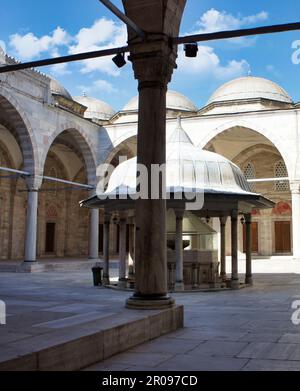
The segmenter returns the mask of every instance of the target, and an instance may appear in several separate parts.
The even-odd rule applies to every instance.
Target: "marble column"
[[[32,262],[36,262],[37,258],[36,256],[37,242],[37,222],[38,200],[38,189],[28,189],[27,211],[26,222],[25,245],[25,262],[28,263]]]
[[[89,259],[96,260],[100,259],[99,258],[99,210],[97,209],[91,209],[90,212],[90,220],[89,241]]]
[[[126,274],[126,260],[127,256],[126,251],[126,229],[127,221],[125,217],[121,217],[119,223],[119,277],[118,286],[123,289],[126,288],[127,283]]]
[[[291,182],[290,186],[292,194],[292,227],[293,235],[293,259],[299,261],[300,261],[300,183],[298,182]]]
[[[184,211],[182,210],[175,210],[176,220],[176,227],[175,244],[175,248],[176,270],[176,275],[175,290],[180,291],[184,291],[184,287],[183,270],[184,266],[183,245],[183,221]]]
[[[220,258],[221,263],[220,268],[220,275],[223,282],[224,280],[224,283],[227,279],[226,268],[226,227],[227,217],[222,216],[221,218],[220,216],[220,233],[221,237],[220,244],[221,247]]]
[[[138,81],[139,97],[139,110],[137,148],[137,163],[147,169],[148,175],[148,199],[137,199],[136,204],[136,237],[135,294],[125,303],[128,308],[158,309],[173,307],[174,301],[167,293],[167,262],[166,239],[166,209],[165,184],[163,180],[158,180],[157,191],[160,195],[155,199],[151,197],[152,189],[151,172],[153,165],[162,166],[166,163],[166,100],[167,86],[171,79],[173,71],[176,67],[177,45],[170,45],[170,38],[178,35],[181,20],[186,0],[147,0],[140,2],[133,0],[122,0],[126,15],[148,34],[146,43],[141,39],[129,28],[128,30],[130,54],[129,60],[132,61],[135,77]]]
[[[110,284],[109,265],[109,257],[110,251],[109,247],[110,237],[110,214],[105,214],[104,219],[103,240],[103,260],[104,264],[103,269],[103,285],[108,285]]]
[[[238,266],[238,212],[237,210],[233,210],[231,216],[231,257],[232,263],[231,284],[231,288],[234,289],[238,289],[239,287]]]
[[[252,271],[252,218],[251,214],[246,214],[245,216],[246,236],[246,272],[245,283],[251,285],[253,284]]]

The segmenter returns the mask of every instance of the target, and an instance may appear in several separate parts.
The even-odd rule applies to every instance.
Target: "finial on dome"
[[[86,97],[87,96],[86,91],[83,91],[82,94],[83,97]]]
[[[248,72],[248,77],[251,77],[252,75],[252,70],[250,65],[249,63]]]
[[[177,126],[178,128],[182,128],[181,117],[181,115],[178,115],[177,118]]]

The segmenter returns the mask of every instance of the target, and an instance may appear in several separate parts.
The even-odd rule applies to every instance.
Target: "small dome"
[[[285,90],[275,83],[269,80],[262,78],[249,76],[235,79],[226,83],[216,90],[209,100],[207,105],[212,103],[236,100],[242,100],[259,98],[263,98],[290,104],[293,103],[291,98]]]
[[[52,94],[61,96],[67,99],[72,100],[72,97],[68,91],[56,80],[52,78],[50,82],[50,90]]]
[[[74,97],[74,100],[83,105],[87,107],[87,109],[84,115],[84,117],[88,119],[109,120],[115,113],[114,109],[108,104],[100,100],[90,97],[84,96],[80,96],[82,97]]]
[[[168,91],[167,94],[167,109],[171,110],[175,110],[197,112],[197,108],[194,104],[193,102],[183,95],[175,91]],[[123,111],[138,111],[138,96],[137,96],[133,98],[124,106]]]
[[[251,193],[250,188],[241,170],[235,165],[227,159],[220,155],[207,151],[195,146],[181,126],[181,121],[179,120],[178,126],[169,139],[167,145],[166,165],[167,169],[166,174],[166,181],[167,191],[180,191],[190,189],[194,192],[198,190],[208,192],[212,192],[242,194]],[[136,185],[137,157],[135,157],[120,164],[113,172],[110,178],[106,193],[135,193]]]

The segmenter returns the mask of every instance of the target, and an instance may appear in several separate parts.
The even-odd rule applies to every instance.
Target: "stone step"
[[[72,371],[79,370],[99,362],[116,354],[123,352],[136,346],[183,327],[183,306],[175,306],[171,309],[148,311],[126,310],[120,314],[101,320],[61,329],[32,337],[3,348],[0,352],[0,371]]]

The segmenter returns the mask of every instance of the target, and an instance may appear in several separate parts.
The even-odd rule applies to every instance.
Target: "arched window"
[[[248,162],[245,166],[244,169],[244,173],[245,177],[247,180],[251,179],[255,179],[256,177],[255,170],[254,166],[252,162]],[[252,192],[255,192],[255,183],[249,183],[250,188]]]
[[[281,160],[275,164],[275,178],[284,178],[288,177],[288,174],[285,163]],[[278,191],[288,191],[289,189],[289,182],[290,181],[286,180],[275,181],[275,190]]]

